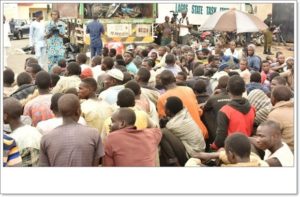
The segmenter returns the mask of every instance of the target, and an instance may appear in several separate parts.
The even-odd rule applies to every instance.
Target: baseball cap
[[[123,72],[118,69],[114,69],[116,68],[109,70],[107,73],[108,75],[120,81],[123,81],[124,77],[124,76]]]

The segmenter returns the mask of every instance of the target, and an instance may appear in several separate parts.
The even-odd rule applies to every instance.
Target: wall
[[[45,18],[47,21],[48,16],[47,11],[47,4],[37,4],[23,3],[19,4],[11,3],[9,4],[4,4],[4,14],[6,17],[6,18],[10,20],[11,18],[20,19],[29,19],[32,17],[32,13],[38,11],[43,11],[44,20]],[[50,6],[51,8],[51,3]]]
[[[252,4],[254,10],[255,16],[256,16],[262,20],[263,22],[266,19],[268,14],[271,13],[272,13],[272,4]]]
[[[294,24],[294,15],[295,5],[297,5],[298,4],[290,3],[274,3],[273,6],[272,14],[273,24],[278,26],[278,25],[282,24],[281,29],[283,38],[288,42],[294,42],[294,29],[295,31]]]

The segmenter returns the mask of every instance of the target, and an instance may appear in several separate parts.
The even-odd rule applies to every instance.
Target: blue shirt
[[[59,37],[58,34],[54,34],[54,35],[47,39],[47,49],[48,57],[55,56],[64,56],[65,51],[63,43],[63,38]],[[46,34],[48,34],[50,33],[52,28],[55,26],[59,29],[59,33],[63,35],[65,34],[65,25],[62,21],[58,21],[56,24],[54,21],[51,21],[47,24],[46,29]]]
[[[102,24],[96,20],[95,20],[91,22],[87,25],[86,33],[90,34],[90,45],[96,47],[102,47],[101,33],[102,34],[104,34],[104,29]]]
[[[248,56],[247,58],[249,70],[260,71],[260,67],[261,61],[259,57],[255,55],[251,56]]]
[[[260,83],[254,82],[249,82],[251,83],[247,84],[246,85],[247,94],[249,95],[249,93],[253,90],[258,89],[262,90],[265,94],[268,94],[270,91],[268,88],[264,86]]]
[[[138,68],[137,67],[133,62],[134,61],[130,62],[127,66],[126,64],[126,70],[127,68],[128,72],[130,72],[134,74],[136,74],[138,72]]]

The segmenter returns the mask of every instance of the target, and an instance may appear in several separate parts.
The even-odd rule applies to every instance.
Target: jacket
[[[268,120],[272,120],[277,122],[281,125],[280,126],[282,133],[282,140],[289,146],[293,153],[294,149],[294,113],[293,115],[294,107],[294,103],[291,99],[290,101],[281,101],[275,104],[271,110],[271,111],[268,116]]]
[[[224,147],[224,142],[227,136],[237,132],[241,132],[245,134],[247,136],[251,136],[253,129],[254,122],[255,116],[255,107],[251,106],[247,99],[243,98],[239,98],[241,99],[234,99],[231,101],[226,105],[222,107],[218,114],[217,121],[217,134],[213,144],[212,144],[211,148],[216,149],[221,148],[219,147]]]
[[[193,152],[201,152],[205,150],[205,146],[206,146],[202,132],[199,128],[198,126],[189,113],[189,111],[185,108],[184,108],[173,117],[172,117],[166,125],[166,128],[172,132],[175,136],[179,138],[184,145],[189,155],[192,155]]]
[[[225,105],[231,101],[231,100],[226,90],[224,88],[220,94],[210,96],[210,98],[209,98],[204,106],[203,112],[203,116],[201,118],[203,122],[206,126],[208,130],[210,142],[211,142],[215,139],[216,135],[217,126],[216,121],[217,123],[217,115],[220,109]]]
[[[23,84],[25,85],[21,85],[15,92],[11,94],[11,97],[13,97],[17,99],[18,100],[26,99],[30,94],[34,94],[33,93],[36,88],[36,86],[32,84]]]

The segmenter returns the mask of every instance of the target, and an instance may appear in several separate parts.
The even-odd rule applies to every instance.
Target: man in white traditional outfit
[[[37,59],[39,64],[43,69],[47,71],[48,70],[46,57],[46,51],[45,32],[45,26],[43,22],[42,23],[43,17],[42,11],[38,11],[34,13],[36,20],[31,23],[30,28],[29,38],[30,46],[34,47],[35,55],[35,56]]]
[[[7,63],[7,54],[8,50],[11,46],[11,44],[10,39],[8,35],[10,31],[10,27],[8,21],[7,23],[6,18],[7,17],[3,16],[3,32],[4,38],[3,42],[4,46],[4,65],[3,63],[4,68],[8,66]]]

